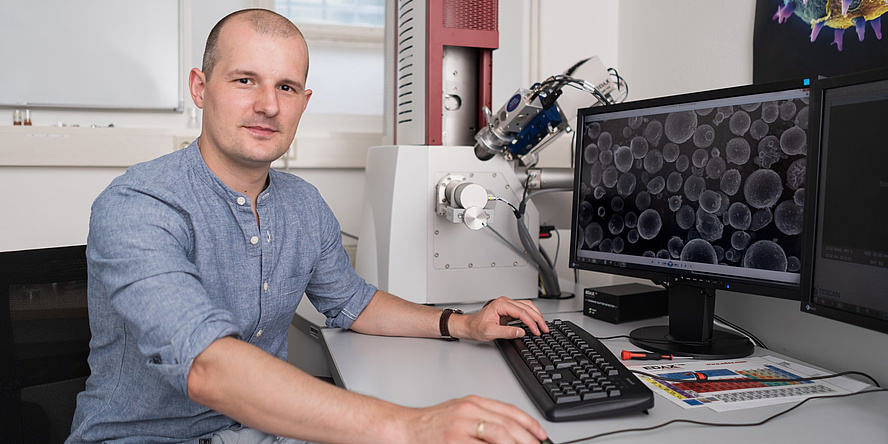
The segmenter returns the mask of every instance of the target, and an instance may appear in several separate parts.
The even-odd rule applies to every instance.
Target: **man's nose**
[[[257,91],[257,95],[254,104],[254,111],[264,114],[267,116],[272,117],[279,113],[279,105],[276,88],[272,87],[262,87]]]

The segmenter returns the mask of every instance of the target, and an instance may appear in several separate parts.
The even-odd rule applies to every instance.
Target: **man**
[[[194,103],[204,110],[201,136],[189,148],[134,167],[110,184],[93,205],[88,242],[90,319],[92,332],[90,363],[92,374],[78,400],[70,442],[272,442],[277,436],[329,443],[537,442],[546,436],[539,423],[515,407],[479,397],[469,397],[422,409],[408,408],[342,390],[310,376],[287,363],[287,326],[304,292],[331,325],[369,334],[439,337],[440,310],[407,302],[373,287],[354,274],[342,245],[338,224],[316,189],[297,177],[271,170],[269,165],[288,149],[312,91],[305,89],[308,66],[308,49],[299,31],[285,18],[266,10],[244,10],[229,15],[217,24],[208,39],[202,70],[193,69],[188,82]],[[522,319],[536,335],[546,325],[533,303],[499,298],[475,314],[451,316],[446,323],[452,336],[481,340],[518,337],[522,330],[499,323],[502,318]]]

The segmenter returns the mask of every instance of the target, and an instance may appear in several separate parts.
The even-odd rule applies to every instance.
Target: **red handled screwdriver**
[[[643,360],[659,360],[663,359],[668,360],[672,360],[674,355],[668,354],[664,354],[648,352],[631,352],[624,349],[621,354],[622,360],[628,360],[632,359]]]

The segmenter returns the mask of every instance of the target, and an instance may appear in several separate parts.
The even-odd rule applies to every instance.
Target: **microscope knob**
[[[487,226],[489,216],[487,212],[483,210],[483,208],[476,206],[465,209],[463,221],[466,226],[472,230],[479,230]]]

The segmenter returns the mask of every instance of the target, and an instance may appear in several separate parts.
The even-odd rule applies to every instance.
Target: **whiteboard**
[[[179,0],[155,0],[147,1],[125,0],[40,0],[36,1],[0,0],[0,106],[162,110],[183,111],[180,63],[181,33]]]

